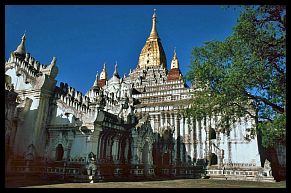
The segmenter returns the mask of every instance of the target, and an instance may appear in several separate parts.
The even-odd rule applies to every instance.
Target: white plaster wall
[[[71,152],[70,156],[71,158],[80,157],[87,157],[90,152],[91,152],[92,150],[95,155],[98,152],[93,151],[92,146],[93,145],[89,142],[88,144],[86,141],[86,137],[83,135],[77,135],[74,140],[71,148]]]
[[[253,140],[249,143],[244,143],[236,144],[232,144],[232,162],[235,163],[255,163],[257,167],[258,166],[261,166],[259,152],[258,153],[257,141],[255,140]]]
[[[15,139],[17,142],[14,148],[15,153],[21,156],[27,151],[28,145],[33,144],[36,146],[36,154],[41,155],[44,153],[38,151],[43,151],[42,149],[44,144],[38,143],[45,140],[42,132],[38,130],[38,131],[34,130],[37,123],[36,120],[39,112],[42,112],[46,109],[39,109],[40,103],[40,95],[39,91],[35,92],[33,87],[31,83],[25,84],[24,75],[16,76],[16,70],[17,69],[13,68],[6,71],[5,74],[9,75],[14,86],[15,91],[18,92],[23,101],[27,97],[33,100],[32,101],[29,111],[24,114],[23,120],[20,124]],[[21,92],[26,90],[30,91],[25,94]],[[38,128],[41,129],[43,128]]]
[[[34,123],[33,119],[36,115],[36,112],[28,112],[26,121],[20,127],[22,128],[18,128],[15,139],[16,142],[14,148],[15,146],[15,153],[21,156],[25,154],[23,153],[26,152],[28,145],[33,144],[34,144],[33,134],[34,132]]]
[[[39,100],[32,96],[26,96],[31,99],[32,99],[32,103],[29,111],[25,114],[24,118],[24,122],[20,124],[16,134],[16,138],[14,139],[18,142],[15,145],[15,151],[18,155],[22,155],[27,151],[27,147],[31,144],[35,144],[35,138],[34,133],[35,121],[39,110],[37,109],[39,105]]]
[[[62,108],[58,107],[56,108],[54,108],[52,114],[51,114],[52,116],[50,122],[50,124],[54,124],[52,125],[59,124],[67,124],[72,123],[73,120],[72,119],[73,115],[71,114],[68,115],[68,118],[65,114],[65,112]]]
[[[260,161],[260,157],[258,149],[258,145],[257,138],[253,139],[249,142],[243,139],[243,137],[245,133],[245,129],[249,126],[250,126],[249,122],[246,126],[242,121],[242,124],[236,123],[230,133],[231,149],[231,157],[232,163],[254,163],[257,165],[255,166],[260,166],[261,162]],[[228,151],[227,135],[221,133],[220,135],[222,140],[221,143],[221,149],[224,149],[224,163],[228,163],[228,156],[229,158]],[[236,136],[235,134],[236,131]]]
[[[11,81],[14,86],[15,91],[16,90],[19,90],[32,89],[32,85],[30,83],[26,84],[22,75],[20,76],[16,76],[16,70],[17,69],[13,68],[8,70],[4,73],[10,76],[11,77]]]

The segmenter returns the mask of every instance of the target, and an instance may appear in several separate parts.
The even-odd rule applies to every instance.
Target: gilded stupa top
[[[154,9],[154,13],[152,17],[152,29],[148,38],[140,54],[138,64],[138,68],[156,67],[160,67],[161,66],[165,68],[166,68],[166,57],[156,29],[156,22],[157,16],[155,11]]]

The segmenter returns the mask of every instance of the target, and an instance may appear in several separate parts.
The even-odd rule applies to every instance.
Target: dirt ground
[[[133,182],[100,182],[92,184],[86,183],[71,183],[55,184],[45,185],[25,186],[21,186],[24,188],[286,188],[286,181],[271,183],[244,181],[219,180],[210,179],[180,179],[176,180],[153,181]]]

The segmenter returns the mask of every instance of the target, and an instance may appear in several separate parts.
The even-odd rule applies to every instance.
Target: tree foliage
[[[263,138],[263,146],[272,146],[275,141],[281,140],[285,143],[286,101],[286,6],[277,5],[270,5],[266,6],[245,6],[231,35],[223,41],[214,41],[206,42],[204,46],[193,49],[192,53],[191,68],[187,75],[187,79],[193,82],[195,90],[195,96],[192,101],[191,109],[186,112],[196,118],[200,118],[207,114],[211,114],[220,115],[220,121],[216,124],[223,129],[230,129],[230,124],[236,121],[245,115],[255,119],[257,124],[253,124],[252,131],[259,129]]]

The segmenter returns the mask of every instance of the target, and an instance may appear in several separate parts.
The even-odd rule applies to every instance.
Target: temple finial
[[[174,49],[174,54],[171,64],[171,69],[179,68],[179,62],[177,58],[176,51],[176,46]]]
[[[174,55],[173,59],[176,59],[177,58],[176,53],[176,47],[174,47]]]
[[[104,63],[103,69],[100,75],[100,80],[107,80],[107,74],[106,67],[106,63]]]
[[[25,29],[23,36],[22,35],[22,40],[25,40],[26,38],[26,31]]]
[[[98,86],[98,72],[97,70],[95,81],[93,86]]]
[[[152,28],[149,38],[158,38],[158,35],[156,29],[156,9],[154,9],[154,13],[152,19]]]
[[[113,75],[114,76],[118,78],[120,78],[120,77],[117,70],[117,60],[115,66],[115,67]]]
[[[56,63],[56,57],[53,57],[51,63],[51,64],[53,67]]]
[[[21,39],[21,42],[17,48],[14,52],[15,53],[24,55],[25,54],[26,54],[25,42],[26,38],[26,31],[25,31]]]
[[[118,74],[117,71],[117,61],[116,61],[114,69],[114,75]]]

